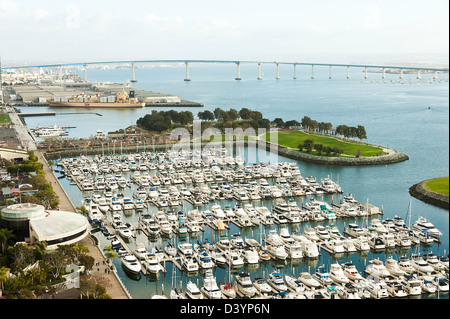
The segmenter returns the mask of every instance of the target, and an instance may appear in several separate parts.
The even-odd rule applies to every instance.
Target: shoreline
[[[259,140],[244,140],[241,145],[246,146],[251,146],[292,159],[307,162],[325,165],[354,166],[384,165],[397,163],[405,161],[409,159],[407,155],[396,150],[388,148],[382,148],[389,154],[380,156],[354,158],[342,157],[333,157],[319,156],[307,154],[275,144]],[[85,149],[53,151],[44,153],[47,159],[58,159],[61,157],[70,157],[84,155],[92,155],[104,153],[112,154],[115,150],[111,148],[93,148]],[[172,144],[161,144],[141,146],[131,146],[123,149],[124,152],[134,152],[146,150],[149,151],[166,150],[172,147],[180,149],[184,146],[187,147],[187,143],[174,143]],[[200,142],[201,147],[208,146],[227,146],[227,142]],[[192,150],[195,146],[193,142],[189,142],[189,146]],[[233,148],[239,142],[233,141]]]
[[[425,183],[436,178],[431,178],[415,184],[409,188],[410,195],[424,202],[449,210],[449,196],[427,190],[424,186]]]

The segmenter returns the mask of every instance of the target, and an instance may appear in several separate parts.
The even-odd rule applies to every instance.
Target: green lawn
[[[11,123],[11,120],[9,115],[7,114],[0,114],[0,124],[9,123]]]
[[[359,150],[361,152],[360,157],[367,157],[385,154],[382,149],[368,145],[357,143],[347,142],[328,136],[308,134],[300,131],[281,131],[277,133],[267,133],[265,137],[266,141],[270,141],[270,134],[278,134],[278,145],[289,147],[294,149],[298,149],[298,145],[305,142],[305,140],[310,139],[314,140],[314,144],[321,144],[332,148],[337,147],[342,149],[346,155],[355,156]],[[313,152],[309,153],[313,155]]]
[[[424,185],[425,188],[433,192],[440,193],[449,196],[449,177],[441,177],[443,178],[438,178],[427,181]]]

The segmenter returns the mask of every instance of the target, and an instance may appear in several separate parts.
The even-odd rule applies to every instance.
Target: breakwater
[[[312,155],[304,153],[281,146],[267,142],[257,141],[247,141],[233,142],[233,149],[237,146],[253,146],[289,158],[300,161],[326,165],[355,166],[382,165],[392,164],[408,160],[409,158],[407,155],[398,151],[391,149],[388,155],[355,158],[345,157],[333,157]],[[201,148],[206,146],[211,147],[216,146],[217,148],[225,145],[221,142],[202,142],[196,144],[192,143],[180,143],[164,144],[144,145],[123,147],[121,151],[126,153],[148,151],[165,151],[169,149],[184,149],[189,146],[192,149],[200,144]],[[93,148],[64,150],[45,153],[48,159],[54,159],[84,155],[109,154],[114,154],[118,152],[117,148],[108,147],[110,148]]]
[[[427,190],[424,186],[425,183],[432,179],[429,179],[416,184],[415,184],[409,188],[409,193],[414,197],[425,202],[445,209],[449,210],[449,196],[437,193]]]

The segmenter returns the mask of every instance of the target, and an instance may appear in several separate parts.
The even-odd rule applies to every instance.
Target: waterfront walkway
[[[91,280],[95,280],[99,284],[103,285],[106,289],[108,295],[110,295],[112,299],[129,299],[131,298],[118,276],[115,269],[111,270],[107,263],[106,258],[99,246],[95,244],[93,239],[90,235],[79,243],[88,247],[89,251],[89,255],[95,259],[94,266],[91,272]],[[60,203],[58,208],[63,211],[76,212],[76,208],[59,182],[43,155],[40,151],[35,151],[35,154],[38,158],[39,162],[43,164],[43,169],[45,174],[46,180],[52,184],[54,192],[56,193],[59,199]],[[55,299],[68,298],[64,294],[54,296]]]

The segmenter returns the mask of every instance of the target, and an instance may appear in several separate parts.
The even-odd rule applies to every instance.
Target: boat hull
[[[71,107],[92,108],[142,108],[146,105],[143,103],[118,103],[96,102],[52,102],[48,104],[51,107]]]

